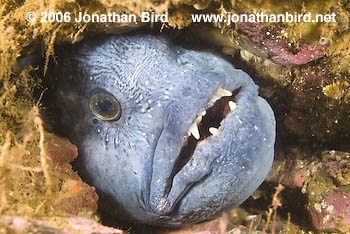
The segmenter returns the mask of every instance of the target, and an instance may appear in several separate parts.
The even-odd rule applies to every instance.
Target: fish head
[[[223,58],[210,52],[191,50],[175,45],[168,38],[144,34],[121,35],[90,39],[65,49],[58,57],[57,65],[48,73],[52,82],[48,93],[58,111],[58,124],[61,130],[79,148],[78,169],[83,178],[96,187],[103,196],[102,204],[119,217],[124,217],[149,224],[177,226],[198,222],[214,217],[222,211],[239,205],[251,195],[263,181],[271,166],[274,152],[275,132],[275,121],[273,112],[267,102],[258,95],[258,88],[247,74],[235,68]]]

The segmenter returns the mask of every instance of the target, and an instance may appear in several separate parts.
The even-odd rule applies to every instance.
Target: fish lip
[[[180,181],[183,176],[190,171],[191,164],[196,164],[199,162],[203,162],[202,166],[193,168],[201,171],[202,175],[198,180],[193,179],[191,184],[180,193],[170,191],[168,196],[171,203],[176,204],[185,199],[185,203],[193,198],[187,196],[191,191],[192,188],[197,186],[201,189],[202,184],[197,184],[197,182],[202,181],[212,173],[212,164],[216,162],[218,158],[229,156],[232,160],[231,156],[237,157],[240,160],[239,154],[233,153],[229,148],[222,151],[218,150],[222,145],[228,142],[232,143],[234,142],[244,149],[247,149],[246,139],[251,139],[255,142],[259,142],[262,144],[255,146],[259,149],[256,154],[250,155],[246,160],[255,160],[255,162],[251,164],[238,164],[253,171],[253,176],[247,176],[247,180],[251,182],[251,178],[255,176],[262,182],[271,167],[273,159],[273,148],[275,140],[275,132],[276,124],[274,119],[272,110],[265,100],[257,95],[253,97],[256,102],[251,105],[251,103],[241,103],[245,100],[246,96],[241,95],[236,111],[230,111],[220,123],[221,127],[219,128],[220,134],[209,137],[198,145],[193,152],[191,159],[194,158],[193,160],[180,169],[179,173],[174,175],[172,186]],[[245,119],[246,115],[251,115],[252,113],[267,122],[261,122],[250,124],[249,118]],[[244,132],[247,134],[237,138],[235,136],[239,128],[244,128],[251,129]],[[261,110],[261,101],[267,106],[267,110]],[[270,126],[273,130],[271,134],[264,131]],[[258,152],[268,152],[266,157],[264,157]],[[242,203],[247,197],[241,197]],[[263,161],[259,161],[262,156]],[[189,165],[188,169],[184,167]],[[253,129],[256,131],[254,135]],[[198,188],[194,190],[198,192]],[[256,166],[258,162],[259,167]],[[242,169],[243,171],[248,169]],[[269,149],[268,151],[264,150]]]
[[[187,191],[185,191],[173,201],[168,200],[167,198],[173,186],[173,180],[177,173],[182,170],[182,169],[196,152],[197,148],[199,144],[203,144],[208,138],[212,138],[215,136],[208,136],[198,141],[198,145],[195,145],[191,153],[188,158],[179,165],[179,161],[184,160],[181,156],[181,152],[184,148],[185,143],[186,145],[186,140],[184,140],[181,146],[180,154],[176,157],[176,161],[173,166],[171,175],[167,179],[167,183],[165,191],[165,196],[158,199],[160,201],[164,202],[163,206],[158,204],[158,209],[157,207],[155,213],[167,216],[173,211],[176,205],[182,198],[186,195]],[[210,97],[208,102],[207,102],[200,108],[201,114],[205,110],[207,110],[216,105],[216,102],[211,103],[212,100],[215,99],[218,101],[224,96],[217,97],[218,90],[222,91],[225,86],[225,82],[220,82],[214,90],[208,96]],[[190,138],[194,139],[194,137],[185,135],[183,138],[188,140]],[[226,117],[225,115],[219,122],[220,124]],[[156,148],[157,148],[160,142],[158,137],[157,145]],[[164,127],[160,135],[160,137],[163,133]],[[196,116],[193,121],[194,121],[198,118]],[[232,97],[232,92],[230,96],[225,97]],[[151,210],[153,205],[150,205]],[[164,209],[161,212],[160,209]],[[150,198],[151,195],[147,197]],[[154,153],[155,156],[155,150]],[[154,206],[153,209],[154,211]]]
[[[158,196],[158,201],[167,196],[172,187],[172,180],[176,173],[173,172],[174,168],[173,162],[166,160],[162,163],[158,162],[163,159],[163,156],[164,148],[168,148],[171,144],[160,139],[170,134],[167,128],[170,125],[175,125],[171,122],[175,121],[171,114],[167,115],[166,113],[173,113],[173,106],[176,111],[178,102],[173,102],[165,106],[162,107],[164,115],[163,116],[163,125],[159,132],[160,132],[155,148],[153,149],[152,162],[152,169],[150,179],[148,180],[150,185],[145,194],[142,199],[147,202],[141,202],[144,204],[154,213],[158,215],[160,214],[165,215],[170,213],[174,207],[171,205],[172,208],[164,212],[160,211],[160,206],[157,202],[157,198]],[[225,80],[221,74],[213,73],[215,75],[211,82],[215,84],[210,87],[211,91],[201,97],[208,101],[202,101],[200,106],[195,106],[196,112],[207,107],[210,99],[214,96],[219,86],[224,86]],[[174,135],[171,137],[175,139],[180,143],[176,145],[178,152],[177,154],[171,154],[174,160],[178,160],[181,150],[184,145],[184,139],[190,123],[189,119],[185,120],[186,125],[181,128],[176,127],[179,134]],[[157,186],[157,180],[162,180],[161,184],[163,184],[160,190],[159,188],[159,182]],[[181,117],[177,116],[177,118],[182,119],[180,122],[184,121]],[[196,116],[191,119],[195,120]],[[165,191],[158,191],[163,190]]]
[[[192,123],[181,113],[175,116],[167,115],[164,119],[164,127],[156,144],[157,145],[153,154],[151,178],[150,179],[150,190],[148,198],[150,210],[154,213],[163,216],[169,216],[177,206],[178,202],[187,194],[188,187],[179,188],[174,181],[176,177],[184,168],[195,153],[198,153],[196,148],[186,160],[180,157],[181,151],[184,147],[185,140],[188,130]],[[241,88],[239,93],[235,97],[239,101],[239,96],[252,95],[257,96],[257,87],[248,75],[242,71],[232,68],[231,64],[208,72],[204,75],[213,77],[205,80],[206,84],[200,88],[208,88],[208,94],[200,97],[206,100],[202,102],[201,106],[191,106],[199,113],[206,109],[211,99],[220,87],[229,90],[233,90]],[[190,174],[194,174],[193,178],[187,178],[187,182],[183,181],[181,186],[186,183],[191,185],[199,180],[197,177],[205,176],[200,173],[207,171],[202,169],[198,168],[191,171]],[[176,123],[180,123],[185,119],[186,126],[181,128],[176,127]],[[165,113],[173,113],[172,105],[168,105]],[[197,113],[191,120],[196,121]],[[175,111],[179,110],[175,103],[172,103],[176,106]],[[184,118],[180,121],[176,118]],[[225,69],[229,70],[226,73]],[[237,79],[233,79],[237,76]],[[246,76],[245,78],[241,76]]]

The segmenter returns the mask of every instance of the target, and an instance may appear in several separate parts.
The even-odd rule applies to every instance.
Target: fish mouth
[[[150,191],[148,196],[150,209],[155,213],[163,217],[169,217],[189,191],[196,183],[201,181],[207,177],[211,172],[211,166],[216,157],[221,156],[210,151],[203,152],[203,146],[209,147],[222,135],[225,128],[224,123],[225,118],[231,113],[237,109],[239,109],[236,101],[239,101],[241,90],[244,92],[244,86],[239,86],[235,90],[230,91],[219,86],[212,94],[210,99],[198,111],[198,113],[194,120],[188,127],[184,135],[180,149],[175,149],[166,145],[171,140],[178,144],[180,139],[173,137],[173,124],[170,129],[164,128],[158,141],[154,156],[152,170],[152,174],[150,186]],[[203,145],[209,140],[211,143]]]
[[[193,122],[188,129],[187,134],[184,138],[184,143],[181,149],[181,151],[173,168],[172,177],[176,175],[192,157],[197,147],[208,139],[216,136],[220,134],[222,129],[221,123],[229,113],[237,108],[237,105],[235,97],[239,93],[241,88],[238,88],[232,91],[219,87],[208,103],[205,107],[196,118]]]
[[[161,216],[170,218],[172,213],[176,211],[181,205],[181,202],[187,195],[189,191],[207,178],[215,168],[215,163],[216,159],[230,157],[230,153],[224,149],[220,149],[220,145],[224,142],[229,142],[230,140],[223,141],[227,135],[228,139],[231,139],[230,129],[235,126],[242,124],[236,113],[242,112],[245,105],[241,104],[254,95],[258,95],[255,86],[248,88],[249,82],[243,82],[232,83],[228,82],[218,82],[215,86],[211,88],[211,93],[201,107],[192,106],[196,111],[196,115],[191,114],[193,121],[186,121],[186,128],[182,129],[178,127],[182,120],[179,120],[179,116],[168,115],[159,137],[153,156],[152,169],[150,180],[149,191],[145,197],[146,203],[152,212]],[[168,107],[168,112],[178,111],[176,104]],[[231,119],[237,120],[238,122],[231,123]],[[187,114],[180,113],[184,119]]]

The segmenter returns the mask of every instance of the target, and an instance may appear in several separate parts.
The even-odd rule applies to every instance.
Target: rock
[[[316,229],[324,231],[331,231],[350,232],[350,193],[343,192],[339,190],[335,190],[333,193],[328,196],[325,196],[321,203],[311,203],[309,206],[310,213],[312,217],[312,221]]]
[[[350,166],[350,153],[333,151],[325,151],[318,155],[311,157],[305,157],[305,159],[296,159],[279,161],[275,161],[273,168],[268,176],[267,181],[274,183],[281,183],[287,187],[286,190],[296,189],[301,192],[299,199],[302,199],[302,194],[305,194],[305,202],[307,209],[308,215],[315,229],[325,232],[350,232],[350,178],[349,174]]]
[[[273,62],[276,63],[287,66],[302,65],[318,59],[323,56],[323,52],[327,45],[320,45],[322,44],[314,45],[304,44],[299,46],[297,50],[290,45],[285,42],[282,38],[283,32],[282,30],[266,27],[261,23],[252,23],[242,22],[238,24],[239,29],[247,36],[242,40],[240,40],[240,44],[242,47],[255,54],[262,57],[270,57]],[[248,40],[250,42],[244,41],[244,40]]]
[[[0,228],[0,232],[5,231],[4,233],[55,233],[70,234],[79,233],[90,234],[94,233],[107,234],[121,234],[126,233],[120,230],[109,227],[104,226],[100,224],[94,220],[90,218],[75,216],[70,217],[66,218],[58,217],[53,217],[49,220],[32,219],[16,216],[0,216]],[[3,225],[6,226],[6,230],[1,228]]]
[[[78,148],[74,145],[67,139],[60,137],[57,136],[53,134],[48,133],[45,135],[44,150],[45,154],[49,163],[54,166],[62,166],[62,165],[75,159],[78,155]]]
[[[83,211],[90,212],[97,212],[97,204],[98,196],[95,191],[95,188],[88,185],[83,182],[79,179],[67,179],[62,186],[61,190],[57,196],[54,207],[57,209],[63,210],[70,214],[78,214]]]

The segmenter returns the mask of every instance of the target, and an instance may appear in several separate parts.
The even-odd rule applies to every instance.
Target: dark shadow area
[[[306,208],[307,202],[307,196],[298,189],[293,188],[285,187],[279,195],[280,200],[283,205],[277,209],[278,216],[281,220],[288,221],[288,214],[290,214],[290,218],[292,223],[297,225],[306,230],[311,230],[316,232],[312,225],[311,219]],[[262,214],[266,219],[266,213],[271,205],[272,198],[276,190],[278,184],[265,181],[258,189],[263,191],[263,195],[255,200],[253,197],[248,198],[240,207],[244,209],[248,212],[252,214]]]

